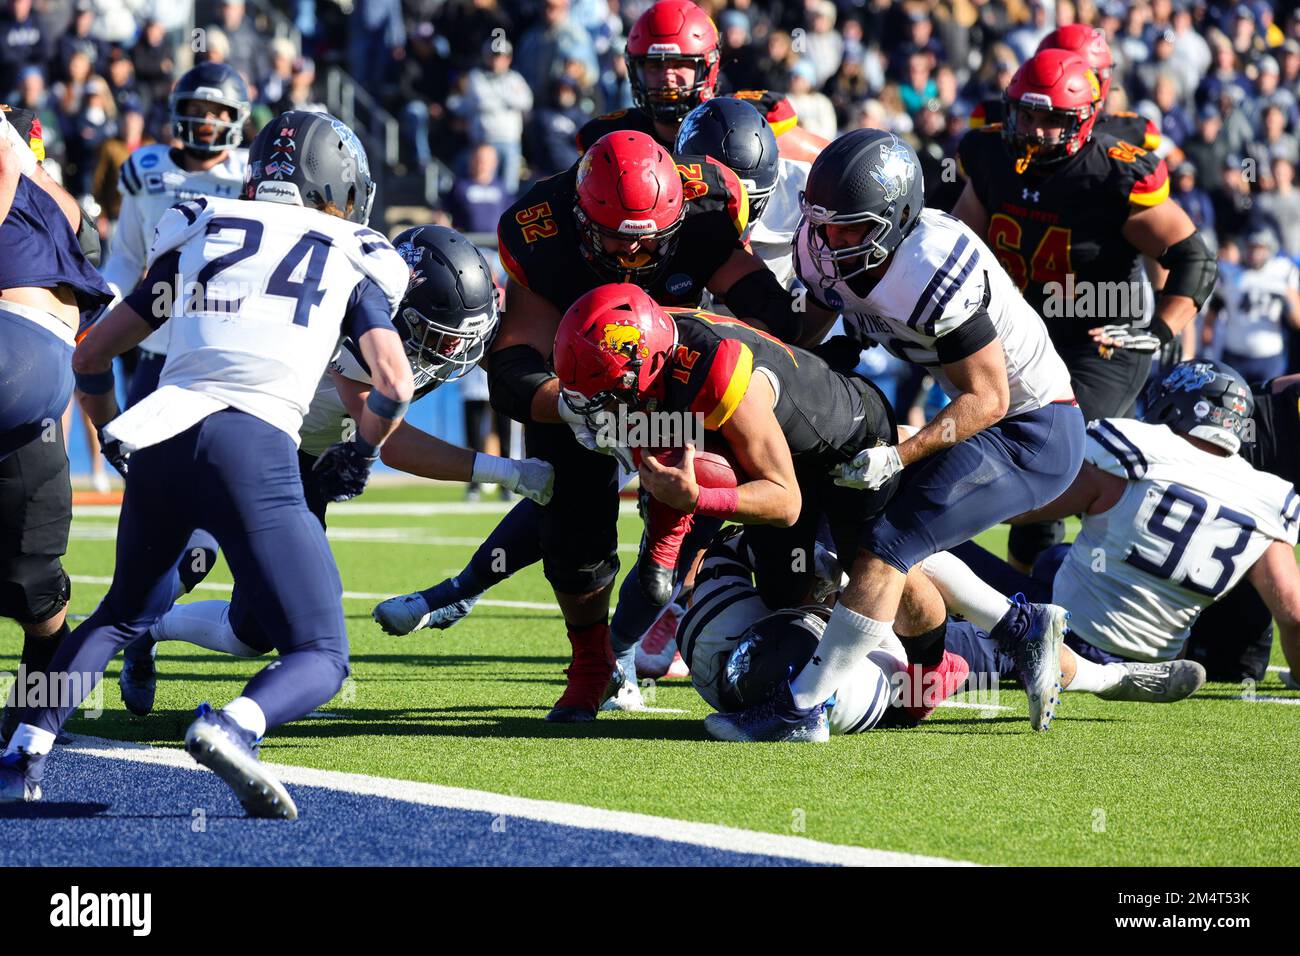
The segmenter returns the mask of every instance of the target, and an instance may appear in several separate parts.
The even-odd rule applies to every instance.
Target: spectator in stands
[[[596,92],[602,113],[610,112],[633,107],[633,100],[625,53],[621,41],[616,49],[611,50],[607,64],[603,65]]]
[[[94,33],[96,16],[94,3],[90,0],[78,0],[75,6],[73,20],[67,31],[58,38],[55,55],[57,64],[68,64],[74,51],[80,50],[85,52],[90,59],[92,72],[99,73],[106,65],[107,44]],[[60,79],[67,78],[61,74]]]
[[[872,94],[872,88],[865,73],[862,54],[846,54],[837,72],[823,90],[830,99],[835,110],[838,126],[842,129],[851,128],[853,115],[855,107]]]
[[[768,35],[766,53],[759,61],[762,78],[761,88],[784,92],[788,90],[788,75],[798,58],[793,49],[790,35],[784,31],[774,30]]]
[[[922,4],[908,7],[905,14],[907,22],[907,34],[905,39],[891,50],[890,75],[895,80],[902,81],[908,78],[913,54],[922,53],[927,55],[931,68],[944,59],[945,53],[942,45],[934,35],[934,25],[926,6]]]
[[[433,24],[442,36],[455,38],[455,43],[449,51],[451,59],[457,68],[466,71],[478,65],[481,50],[488,41],[497,37],[508,38],[512,32],[512,21],[510,15],[502,9],[498,0],[449,0]]]
[[[1272,159],[1279,156],[1288,159],[1292,164],[1300,163],[1300,145],[1294,135],[1286,131],[1287,120],[1284,111],[1277,104],[1271,104],[1263,110],[1262,122],[1259,128],[1260,136],[1247,148],[1247,155],[1256,162],[1256,168],[1262,173],[1271,174]]]
[[[524,34],[520,44],[517,68],[532,90],[546,89],[548,84],[564,72],[564,65],[572,59],[582,63],[588,77],[588,83],[594,82],[600,73],[593,42],[586,30],[569,15],[569,0],[544,0],[542,21]]]
[[[121,197],[118,187],[121,167],[134,150],[152,141],[145,133],[145,116],[138,103],[128,103],[120,114],[120,121],[118,133],[104,141],[93,178],[91,192],[101,211],[101,232],[106,231],[109,223],[115,223],[119,217]]]
[[[1256,119],[1256,127],[1261,122],[1263,112],[1267,107],[1275,105],[1283,111],[1286,126],[1293,130],[1300,126],[1300,114],[1296,93],[1300,89],[1300,85],[1295,84],[1290,88],[1280,85],[1281,71],[1277,60],[1270,56],[1265,56],[1260,62],[1259,74],[1256,81],[1257,90],[1252,103],[1252,112]]]
[[[348,70],[363,89],[375,96],[381,95],[386,85],[395,78],[397,64],[405,55],[407,40],[400,0],[355,0],[348,22]]]
[[[803,40],[804,46],[803,55],[812,62],[815,69],[814,85],[820,88],[835,74],[842,60],[844,48],[843,38],[836,30],[837,9],[834,0],[811,0],[808,12],[808,26]]]
[[[498,176],[498,158],[495,148],[486,142],[472,148],[468,164],[468,174],[457,178],[447,198],[446,205],[454,226],[462,232],[494,234],[500,217],[513,200]]]
[[[174,81],[174,48],[167,39],[165,23],[160,19],[151,17],[145,21],[142,36],[131,51],[137,83],[140,87],[145,99],[146,110],[152,104],[166,101]]]
[[[1222,119],[1216,106],[1206,105],[1199,109],[1195,136],[1179,144],[1188,160],[1196,167],[1198,183],[1212,195],[1222,188],[1222,171],[1229,152],[1228,143],[1221,137]]]
[[[422,170],[431,162],[434,154],[430,143],[437,144],[437,156],[448,161],[459,150],[460,140],[449,129],[445,107],[449,92],[451,46],[446,37],[438,34],[433,23],[423,21],[408,34],[408,49],[399,69],[397,113],[400,119],[405,146],[404,153],[412,158],[416,168]]]
[[[92,0],[96,10],[95,35],[107,44],[121,44],[128,47],[134,43],[139,31],[136,19],[136,11],[139,6],[137,0]]]
[[[913,53],[908,60],[906,79],[899,86],[899,91],[904,107],[909,115],[914,115],[927,103],[937,97],[938,89],[937,84],[933,77],[932,61],[930,55],[922,51]]]
[[[1206,75],[1196,93],[1198,102],[1218,105],[1221,101],[1220,92],[1226,88],[1237,88],[1243,96],[1251,92],[1250,83],[1240,71],[1237,55],[1229,41],[1219,33],[1213,44],[1213,70]]]
[[[247,15],[244,0],[221,0],[220,17],[220,27],[229,42],[229,54],[225,61],[245,77],[250,79],[262,76],[267,71],[263,52],[266,42]]]
[[[1238,237],[1244,232],[1256,214],[1252,189],[1252,180],[1256,178],[1256,172],[1252,167],[1248,167],[1244,158],[1236,154],[1230,154],[1224,161],[1222,172],[1222,187],[1211,194],[1215,209],[1215,216],[1220,236]]]
[[[1222,118],[1222,130],[1221,134],[1226,141],[1229,151],[1243,155],[1251,142],[1255,137],[1253,124],[1241,107],[1247,98],[1240,87],[1233,85],[1225,85],[1219,89],[1217,105]]]
[[[553,82],[547,102],[533,111],[525,129],[525,143],[530,169],[536,177],[550,176],[568,168],[580,158],[576,142],[577,132],[591,116],[579,106],[579,89],[575,79],[565,76]]]
[[[1123,15],[1123,26],[1110,41],[1113,55],[1126,84],[1130,82],[1138,65],[1150,58],[1150,47],[1147,30],[1149,15],[1148,8],[1141,3],[1130,3]],[[1022,54],[1022,59],[1028,55],[1019,50]]]
[[[107,80],[117,113],[121,114],[129,103],[142,112],[141,106],[142,98],[135,76],[133,63],[126,50],[119,46],[112,46],[109,51],[107,65]]]
[[[1162,72],[1156,79],[1154,85],[1154,105],[1159,115],[1157,124],[1163,136],[1178,144],[1185,143],[1193,137],[1195,129],[1191,119],[1180,104],[1178,81],[1174,72]]]
[[[80,110],[85,84],[93,74],[91,61],[84,51],[75,51],[65,66],[66,78],[56,83],[53,91],[58,104],[61,120],[75,115]]]
[[[1005,41],[1015,53],[1018,61],[1022,62],[1033,55],[1042,39],[1053,29],[1051,12],[1048,4],[1042,0],[1031,0],[1030,5],[1031,19],[1029,23],[1011,30],[1005,37]],[[1135,4],[1132,9],[1139,9],[1139,5]]]
[[[116,119],[116,107],[107,84],[101,77],[93,76],[85,84],[81,107],[72,121],[67,146],[68,169],[65,173],[65,188],[78,198],[90,195],[101,149],[106,139],[117,134]]]
[[[1285,157],[1279,156],[1272,160],[1271,168],[1270,187],[1259,196],[1257,202],[1259,214],[1271,224],[1280,237],[1282,251],[1291,258],[1300,260],[1300,191],[1295,188],[1296,162]]]
[[[482,66],[469,72],[465,93],[449,102],[449,107],[468,122],[468,131],[471,142],[491,144],[500,160],[501,179],[511,196],[518,190],[521,167],[521,141],[524,114],[533,107],[533,93],[521,74],[512,69],[513,45],[503,37],[488,39],[482,50]]]
[[[278,38],[271,41],[268,48],[269,52],[270,66],[268,73],[258,81],[259,97],[265,103],[275,103],[286,96],[292,83],[294,63],[299,54],[293,42],[285,38]]]
[[[763,75],[759,62],[759,50],[753,45],[748,15],[738,10],[725,10],[719,15],[718,22],[721,44],[721,74],[725,79],[728,89],[739,90],[761,88],[763,83]]]
[[[230,42],[223,30],[215,26],[210,26],[199,35],[195,57],[195,62],[207,62],[224,63],[228,62],[230,51]]]
[[[815,68],[809,59],[799,59],[789,73],[788,80],[789,100],[797,115],[800,126],[827,139],[836,138],[837,122],[834,108],[830,100],[815,88]]]
[[[288,110],[300,110],[312,112],[326,112],[326,106],[315,98],[315,89],[316,67],[312,58],[301,57],[295,62],[294,70],[287,97],[275,105],[273,111],[275,115]]]
[[[1175,33],[1173,67],[1180,73],[1181,87],[1185,92],[1195,90],[1203,77],[1212,66],[1213,55],[1206,39],[1196,30],[1190,4],[1180,4],[1175,9],[1172,19],[1172,28]]]
[[[975,104],[980,104],[992,99],[999,99],[1019,66],[1019,60],[1014,51],[1004,43],[995,43],[974,76],[967,82],[964,93],[966,99]]]
[[[1149,59],[1135,67],[1129,92],[1135,100],[1142,99],[1155,100],[1155,87],[1161,77],[1169,76],[1176,83],[1176,98],[1182,98],[1185,92],[1190,93],[1190,89],[1185,91],[1177,87],[1178,75],[1173,66],[1173,56],[1175,35],[1171,29],[1167,29],[1157,34],[1152,55]]]
[[[1217,246],[1216,235],[1216,225],[1213,204],[1208,193],[1197,186],[1197,169],[1193,163],[1185,161],[1176,168],[1172,183],[1171,197],[1188,215],[1202,237],[1212,249]]]
[[[7,12],[0,19],[0,95],[5,95],[16,88],[19,75],[24,67],[31,65],[44,66],[48,55],[48,44],[37,17],[32,13],[32,0],[9,0]]]

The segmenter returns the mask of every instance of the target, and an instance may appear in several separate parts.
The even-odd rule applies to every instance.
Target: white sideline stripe
[[[1300,698],[1280,698],[1268,696],[1251,696],[1243,695],[1236,699],[1254,703],[1270,703],[1295,706],[1300,706]]]
[[[1009,711],[1015,708],[1003,705],[986,704],[960,700],[948,699],[941,702],[938,706],[963,709]]]
[[[978,864],[936,857],[826,843],[810,839],[573,804],[510,796],[456,787],[292,766],[265,764],[286,784],[309,786],[424,805],[526,819],[589,830],[615,832],[733,852],[781,857],[808,862],[848,866],[974,866]],[[88,737],[77,736],[66,749],[92,756],[130,761],[206,773],[183,751]]]
[[[327,538],[333,541],[477,548],[485,542],[483,537],[461,537],[437,535],[401,527],[335,527],[327,529]],[[73,521],[69,537],[74,540],[114,540],[116,536],[116,525],[79,522]],[[638,544],[622,543],[618,545],[619,552],[636,553],[639,549]]]
[[[493,502],[387,503],[342,502],[331,504],[328,512],[332,516],[417,516],[506,514],[516,503]],[[116,518],[120,513],[120,505],[87,505],[74,506],[74,515],[83,517]],[[635,500],[620,500],[620,514],[637,514],[637,506]]]
[[[559,611],[558,606],[552,603],[493,599],[480,599],[478,604],[483,606],[544,611]],[[343,591],[342,595],[344,599],[366,600],[383,600],[393,596],[389,594],[370,592]],[[97,576],[71,575],[71,580],[75,583],[109,586],[113,580],[109,577]],[[200,582],[195,589],[226,593],[230,593],[233,589],[232,585],[218,582]]]

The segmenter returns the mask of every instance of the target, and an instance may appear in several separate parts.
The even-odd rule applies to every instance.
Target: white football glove
[[[1109,345],[1098,344],[1103,356],[1109,357],[1109,350],[1122,349],[1144,354],[1151,354],[1161,350],[1162,344],[1158,336],[1146,330],[1126,325],[1109,325],[1102,327],[1101,332],[1112,341]]]
[[[597,428],[593,428],[591,420],[586,416],[573,410],[565,399],[563,391],[559,397],[557,409],[560,418],[570,426],[578,443],[588,450],[614,457],[627,470],[634,472],[635,468],[629,450],[615,443],[602,441]],[[611,412],[601,412],[596,414],[601,422],[614,417]]]
[[[896,446],[886,445],[871,448],[858,453],[850,462],[839,465],[832,469],[831,474],[835,476],[834,483],[839,486],[876,491],[904,468]]]
[[[544,506],[549,502],[553,494],[554,472],[552,465],[540,459],[532,458],[517,460],[476,453],[471,478],[473,482],[496,484],[510,491],[524,496]]]
[[[19,158],[20,170],[24,175],[31,177],[35,172],[38,161],[30,146],[4,114],[0,111],[0,135],[8,144]]]

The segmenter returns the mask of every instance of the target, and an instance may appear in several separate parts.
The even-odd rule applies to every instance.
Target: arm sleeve
[[[392,314],[389,298],[372,278],[366,277],[361,280],[353,290],[349,298],[342,325],[342,334],[357,342],[364,333],[374,328],[387,328],[397,333],[392,321]]]
[[[935,345],[939,361],[945,365],[960,361],[974,354],[997,338],[997,331],[987,311],[981,310],[950,332],[936,340]]]
[[[142,281],[124,297],[123,301],[128,305],[156,331],[171,315],[171,305],[177,298],[176,282],[178,275],[180,254],[178,250],[171,250],[157,258]]]

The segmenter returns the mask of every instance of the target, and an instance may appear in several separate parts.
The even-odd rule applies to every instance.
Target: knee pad
[[[0,617],[10,618],[21,624],[37,624],[48,620],[65,607],[70,599],[70,578],[64,570],[58,556],[33,555],[22,555],[0,561]]]
[[[557,593],[579,595],[601,590],[611,584],[616,577],[620,568],[620,563],[616,553],[611,554],[595,563],[573,564],[551,556],[543,556],[543,570],[546,578]]]
[[[1011,557],[1023,565],[1032,566],[1040,554],[1053,546],[1062,542],[1065,535],[1065,523],[1061,520],[1055,520],[1023,525],[1013,525],[1009,532],[1008,550]]]

